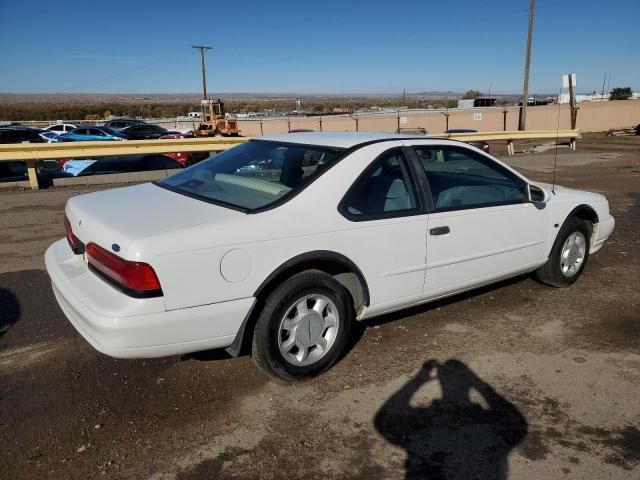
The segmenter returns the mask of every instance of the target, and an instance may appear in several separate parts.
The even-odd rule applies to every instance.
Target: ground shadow
[[[223,349],[213,349],[211,350],[206,350],[189,353],[183,355],[179,358],[183,361],[191,360],[202,361],[216,361],[229,359],[234,358]]]
[[[420,372],[384,403],[375,416],[375,428],[391,443],[405,449],[407,454],[405,479],[446,480],[502,480],[508,477],[508,455],[527,435],[527,423],[524,417],[514,405],[500,395],[462,362],[454,359],[439,365],[434,359],[426,362]],[[439,382],[442,392],[441,399],[433,400],[429,406],[412,406],[411,401],[418,390],[430,382]]]
[[[21,309],[20,304],[14,293],[4,288],[0,288],[0,337],[4,335],[11,327],[11,326],[17,322],[20,317]]]

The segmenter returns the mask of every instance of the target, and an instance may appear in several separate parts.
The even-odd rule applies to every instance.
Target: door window
[[[340,210],[343,215],[351,220],[357,221],[417,214],[419,210],[417,206],[415,192],[411,179],[407,163],[400,149],[394,149],[376,160],[354,184],[341,203]]]
[[[512,173],[498,164],[480,154],[464,148],[443,146],[431,146],[426,145],[413,147],[427,178],[434,205],[436,211],[440,211],[482,207],[507,204],[520,203],[527,201],[525,183]]]

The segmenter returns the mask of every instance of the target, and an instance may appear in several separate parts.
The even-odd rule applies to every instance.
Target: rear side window
[[[507,204],[521,203],[527,200],[525,187],[525,183],[512,173],[495,162],[471,150],[458,147],[430,146],[426,145],[413,147],[427,178],[434,205],[436,211],[476,208]]]
[[[340,210],[347,218],[357,221],[362,220],[371,220],[399,216],[411,215],[419,213],[416,197],[407,162],[400,149],[394,149],[384,154],[375,161],[355,183],[341,203]]]
[[[316,146],[283,144],[264,141],[249,141],[205,160],[183,171],[158,182],[159,185],[189,196],[246,210],[261,209],[292,195],[301,190],[340,158],[340,152]]]

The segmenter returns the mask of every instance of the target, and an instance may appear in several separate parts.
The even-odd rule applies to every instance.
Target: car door
[[[144,139],[153,139],[157,137],[156,133],[151,127],[147,126],[142,126],[144,127],[140,127],[140,131]]]
[[[89,129],[88,130],[88,136],[93,138],[96,139],[103,139],[106,135],[102,130],[95,128],[91,128]]]
[[[427,220],[421,199],[416,187],[415,173],[401,148],[397,147],[385,151],[369,165],[353,184],[340,203],[339,211],[346,220],[352,223],[352,228],[345,230],[343,243],[348,246],[347,256],[359,265],[368,283],[371,299],[367,315],[376,315],[418,302],[421,298],[426,264],[426,232]]]
[[[78,128],[68,133],[70,134],[68,138],[70,138],[74,140],[84,140],[85,138],[88,134],[88,129],[86,128]]]
[[[433,298],[470,288],[535,268],[543,261],[548,227],[548,208],[529,201],[527,183],[518,175],[495,160],[466,146],[432,144],[413,145],[412,151],[427,181],[431,211],[428,217],[427,264],[423,294],[425,298]]]

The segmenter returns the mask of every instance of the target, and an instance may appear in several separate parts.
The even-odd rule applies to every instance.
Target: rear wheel
[[[539,268],[536,272],[537,278],[544,283],[556,287],[567,287],[575,282],[584,269],[589,255],[590,240],[592,232],[592,223],[575,217],[570,217],[565,223],[558,234],[546,264]]]
[[[297,274],[284,282],[269,295],[257,320],[253,336],[252,351],[252,359],[261,370],[273,377],[289,381],[305,380],[323,372],[332,366],[341,355],[347,342],[353,317],[353,311],[349,294],[344,287],[331,276],[321,271],[312,270]]]

